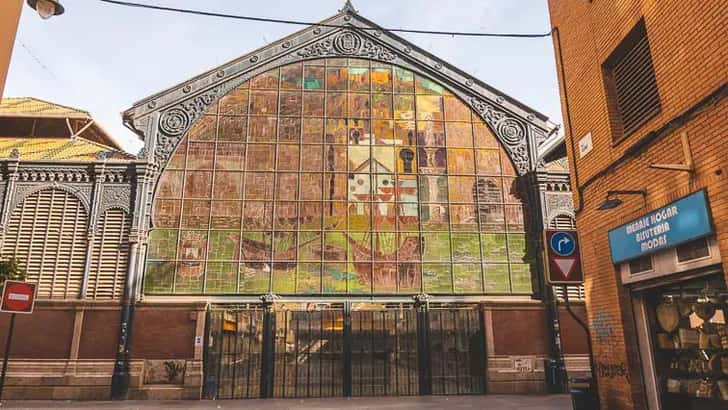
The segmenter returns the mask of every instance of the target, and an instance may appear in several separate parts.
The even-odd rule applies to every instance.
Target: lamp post
[[[17,30],[22,9],[23,0],[0,0],[0,99],[2,98]],[[53,16],[63,14],[64,8],[58,0],[27,0],[27,4],[32,8],[37,11],[41,18],[45,20]]]

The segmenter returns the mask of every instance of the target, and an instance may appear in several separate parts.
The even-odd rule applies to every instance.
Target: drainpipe
[[[136,294],[135,272],[138,258],[139,248],[138,242],[133,242],[131,246],[129,260],[129,268],[126,276],[124,296],[122,302],[119,336],[111,386],[111,400],[126,400],[128,396],[130,377],[130,345],[132,334],[134,310],[135,306]]]

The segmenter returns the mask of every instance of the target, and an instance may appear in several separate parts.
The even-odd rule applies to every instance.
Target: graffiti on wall
[[[612,357],[618,350],[617,348],[618,342],[613,325],[614,321],[612,315],[607,312],[601,307],[596,312],[592,320],[591,325],[593,335],[596,340],[595,353],[595,357]],[[601,360],[595,359],[594,363],[597,373],[600,378],[628,377],[626,362],[621,361],[616,362],[607,360]]]

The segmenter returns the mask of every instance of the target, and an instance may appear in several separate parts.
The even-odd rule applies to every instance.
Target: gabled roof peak
[[[358,14],[358,10],[356,10],[350,0],[346,0],[345,4],[344,5],[339,11],[339,12],[344,13],[351,13]]]

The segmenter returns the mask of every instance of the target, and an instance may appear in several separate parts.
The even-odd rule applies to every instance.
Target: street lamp
[[[36,10],[41,18],[45,20],[56,15],[63,14],[64,8],[58,0],[27,0],[27,4],[32,8]]]

